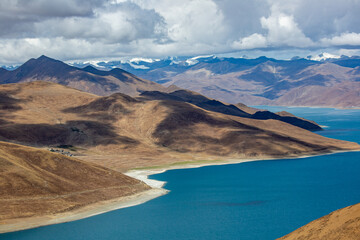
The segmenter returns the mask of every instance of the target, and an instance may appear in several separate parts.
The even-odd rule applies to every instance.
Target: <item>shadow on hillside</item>
[[[157,139],[157,144],[161,146],[166,147],[179,152],[205,152],[217,155],[226,155],[230,153],[239,152],[249,154],[265,153],[271,155],[284,153],[275,149],[279,146],[293,145],[300,146],[305,149],[321,150],[325,147],[306,142],[290,136],[284,136],[269,130],[265,130],[230,119],[219,119],[210,115],[205,111],[191,106],[183,102],[173,101],[165,101],[161,103],[172,111],[157,127],[152,136]],[[198,124],[204,124],[205,128],[201,132],[197,131]],[[219,129],[223,133],[215,135],[212,133]],[[296,153],[295,147],[293,153]]]
[[[20,100],[11,97],[7,94],[2,92],[0,92],[0,110],[11,111],[11,112],[16,111],[22,109],[18,104],[20,103]]]
[[[0,139],[14,141],[27,144],[48,146],[51,145],[72,145],[93,146],[115,144],[119,144],[129,146],[134,146],[138,144],[138,141],[128,137],[119,135],[114,131],[113,127],[108,124],[92,121],[69,121],[64,124],[48,125],[50,124],[17,124],[8,122],[0,126]]]
[[[121,102],[122,101],[125,103],[134,103],[138,102],[138,101],[126,95],[119,93],[117,93],[110,96],[97,99],[87,104],[71,108],[64,109],[62,112],[67,113],[74,113],[79,115],[83,117],[94,119],[101,121],[115,121],[121,119],[125,115],[132,113],[132,111],[125,107]]]
[[[22,109],[23,108],[19,105],[21,101],[10,96],[10,94],[14,94],[16,92],[11,92],[3,93],[5,92],[0,92],[0,124],[2,125],[8,123],[8,121],[7,119],[11,118],[11,115],[12,113]]]
[[[165,93],[157,91],[148,91],[144,92],[140,95],[139,99],[146,100],[170,100],[190,103],[206,110],[225,114],[234,116],[245,117],[251,117],[251,115],[243,111],[235,106],[231,104],[227,105],[219,101],[212,99],[210,99],[202,95],[194,93],[190,91],[184,90],[179,90],[169,93]]]
[[[228,115],[240,117],[253,119],[264,120],[273,119],[288,123],[292,125],[312,131],[316,131],[321,130],[321,127],[314,123],[294,116],[281,116],[275,113],[268,111],[259,111],[254,114],[250,114],[242,110],[236,106],[231,104],[225,104],[219,101],[212,99],[210,99],[202,95],[194,93],[190,91],[184,90],[179,90],[174,92],[169,93],[165,93],[156,91],[150,91],[144,92],[140,95],[139,99],[146,100],[169,100],[190,103],[206,110],[220,113]]]

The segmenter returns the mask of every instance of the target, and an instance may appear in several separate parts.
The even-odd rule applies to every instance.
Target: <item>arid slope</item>
[[[16,218],[34,217],[45,216],[74,210],[92,203],[97,203],[101,201],[127,196],[150,189],[147,185],[135,179],[129,177],[123,174],[106,168],[45,150],[41,150],[34,148],[10,143],[0,142],[0,225],[6,223],[10,220]]]
[[[0,86],[0,97],[5,100],[0,104],[0,140],[46,148],[51,147],[68,146],[68,151],[80,158],[95,162],[102,165],[122,171],[132,168],[141,167],[150,167],[184,161],[238,159],[253,158],[286,157],[335,151],[360,149],[358,144],[326,138],[311,132],[278,120],[264,120],[235,116],[208,110],[187,102],[171,100],[146,100],[136,99],[120,93],[105,97],[100,97],[57,84],[45,82],[33,82],[18,84],[8,84]]]
[[[349,240],[355,240],[360,238],[360,204],[356,204],[333,212],[323,217],[313,221],[306,225],[285,236],[279,239],[284,240]]]

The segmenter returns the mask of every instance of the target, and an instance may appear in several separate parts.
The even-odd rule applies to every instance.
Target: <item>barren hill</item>
[[[200,94],[192,91],[186,90],[177,90],[169,93],[154,91],[148,91],[144,92],[140,95],[139,99],[150,100],[169,100],[185,102],[190,103],[197,106],[210,111],[222,113],[228,115],[237,116],[246,118],[267,120],[268,119],[274,119],[288,123],[292,125],[300,127],[312,131],[321,130],[320,126],[314,122],[306,120],[284,112],[280,113],[274,113],[264,110],[250,108],[245,105],[241,104],[234,105],[221,102],[214,99],[211,99]]]
[[[0,232],[4,231],[1,226],[19,218],[48,216],[78,209],[87,205],[103,201],[132,195],[150,189],[147,185],[137,180],[115,171],[93,164],[48,151],[10,143],[0,142],[0,213]]]
[[[189,160],[215,160],[253,158],[284,157],[342,150],[360,149],[358,144],[326,138],[311,132],[278,120],[271,119],[263,120],[231,115],[205,109],[188,102],[169,100],[136,99],[120,93],[105,97],[101,97],[56,84],[45,82],[0,85],[0,95],[4,100],[0,106],[0,139],[28,145],[46,148],[50,147],[65,148],[77,157],[98,163],[108,167],[120,170],[125,170],[136,167],[143,167],[168,164]]]
[[[280,238],[282,240],[314,240],[352,240],[359,239],[360,233],[360,204],[356,204],[333,212],[325,216],[313,221],[306,225],[285,236]]]

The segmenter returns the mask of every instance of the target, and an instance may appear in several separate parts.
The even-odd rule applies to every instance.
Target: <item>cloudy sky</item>
[[[32,57],[37,57],[43,54],[62,60],[114,59],[126,56],[157,57],[202,55],[209,54],[222,54],[238,56],[246,55],[250,56],[263,55],[282,58],[298,55],[303,56],[324,51],[339,55],[360,55],[360,0],[183,0],[179,1],[171,0],[0,0],[0,64],[14,64],[21,63]]]

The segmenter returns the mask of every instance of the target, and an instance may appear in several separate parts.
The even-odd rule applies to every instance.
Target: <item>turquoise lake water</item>
[[[13,240],[27,239],[32,240],[52,239],[57,240],[82,240],[139,239],[143,240],[152,239],[224,239],[259,240],[274,239],[282,236],[313,220],[340,208],[360,202],[360,152],[348,152],[307,158],[251,162],[238,164],[205,167],[194,169],[171,170],[161,174],[151,176],[151,178],[169,182],[164,187],[172,191],[170,193],[141,205],[114,211],[78,221],[0,235],[0,239]],[[318,108],[299,108],[265,107],[273,111],[285,110],[295,114],[315,121],[326,126],[325,130],[317,132],[323,136],[352,141],[360,143],[360,110],[342,110]]]

